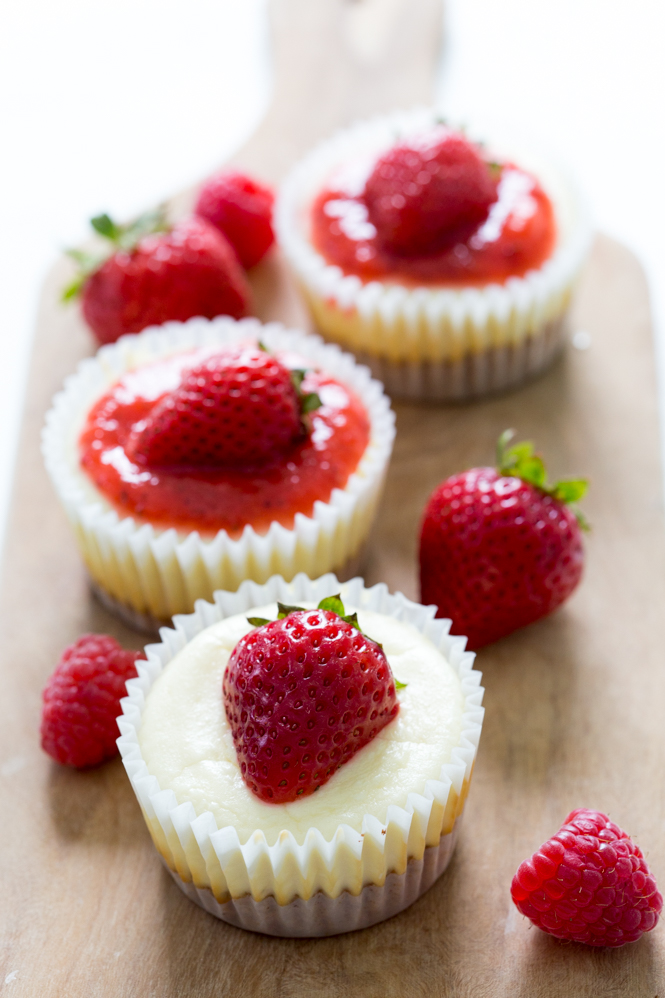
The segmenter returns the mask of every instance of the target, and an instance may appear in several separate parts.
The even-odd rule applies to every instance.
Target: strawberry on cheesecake
[[[316,576],[331,568],[350,570],[367,536],[393,441],[393,417],[380,386],[349,357],[311,337],[246,320],[243,324],[220,318],[212,323],[201,320],[144,333],[103,349],[95,360],[85,361],[50,413],[43,446],[48,468],[70,515],[95,587],[103,598],[138,623],[152,624],[192,608],[195,598],[211,596],[215,588],[235,589],[246,577],[261,581],[277,570],[289,578],[302,569]]]

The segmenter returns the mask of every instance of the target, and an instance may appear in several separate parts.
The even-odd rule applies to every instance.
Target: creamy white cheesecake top
[[[369,813],[384,823],[389,804],[405,807],[409,792],[423,792],[428,779],[437,780],[460,739],[465,701],[458,675],[437,648],[412,625],[371,611],[357,611],[362,631],[382,644],[396,679],[407,686],[398,691],[399,715],[314,794],[289,804],[265,804],[243,782],[222,698],[222,678],[230,655],[237,641],[251,629],[246,614],[234,615],[204,630],[169,662],[149,692],[138,739],[149,773],[157,778],[162,790],[171,789],[180,804],[190,800],[198,814],[211,810],[219,828],[234,826],[242,844],[257,830],[262,830],[269,845],[274,843],[282,830],[290,831],[301,844],[309,828],[314,826],[329,840],[341,823],[361,832],[363,817]],[[276,619],[278,607],[274,604],[252,610],[248,615]]]

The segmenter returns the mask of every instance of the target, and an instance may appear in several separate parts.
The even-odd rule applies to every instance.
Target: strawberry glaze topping
[[[241,464],[146,465],[144,454],[137,453],[136,444],[154,412],[163,411],[166,397],[178,398],[194,368],[210,366],[211,355],[220,351],[203,350],[171,357],[127,373],[91,408],[79,440],[80,467],[121,516],[130,516],[163,529],[197,530],[203,535],[212,535],[223,529],[236,538],[248,524],[262,534],[275,521],[291,529],[297,511],[310,516],[316,500],[328,501],[333,488],[344,488],[363,455],[369,440],[369,420],[362,404],[349,389],[322,372],[307,370],[298,391],[305,400],[314,392],[320,397],[321,406],[304,417],[300,433],[272,455]],[[281,364],[295,371],[307,369],[307,362],[294,355],[280,355]]]
[[[447,129],[439,129],[393,148],[374,164],[371,172],[359,161],[339,171],[315,199],[311,211],[311,240],[328,262],[364,280],[394,278],[406,285],[424,284],[457,287],[502,283],[539,267],[552,253],[556,237],[556,225],[551,202],[535,177],[512,163],[484,163],[474,145]]]

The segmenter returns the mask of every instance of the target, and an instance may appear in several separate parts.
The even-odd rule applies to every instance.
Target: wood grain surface
[[[530,927],[511,905],[508,886],[517,864],[555,831],[573,806],[605,809],[640,842],[657,877],[665,885],[665,661],[665,538],[658,458],[656,403],[648,296],[641,268],[623,247],[599,237],[578,300],[574,324],[592,336],[588,351],[570,349],[554,369],[522,390],[479,404],[453,408],[399,405],[396,449],[365,575],[417,598],[415,549],[418,521],[427,494],[442,477],[469,465],[491,462],[495,437],[507,425],[538,440],[554,474],[584,473],[593,483],[585,508],[594,528],[587,541],[587,572],[579,590],[561,612],[479,653],[487,690],[485,727],[460,842],[447,874],[407,912],[373,929],[327,940],[289,941],[256,936],[220,923],[186,900],[161,867],[119,760],[87,774],[51,765],[37,744],[41,689],[63,646],[86,630],[108,631],[136,648],[142,640],[113,619],[91,598],[71,536],[41,464],[37,438],[50,397],[80,358],[92,351],[91,339],[74,314],[55,305],[64,265],[57,266],[46,284],[36,337],[5,558],[0,605],[1,690],[0,761],[0,993],[14,996],[258,998],[381,998],[427,996],[463,998],[665,998],[664,927],[616,952],[562,944]],[[439,37],[439,6],[434,0],[278,0],[274,5],[276,92],[274,108],[237,160],[274,181],[310,142],[356,115],[429,98]],[[276,255],[253,275],[261,317],[305,321]]]

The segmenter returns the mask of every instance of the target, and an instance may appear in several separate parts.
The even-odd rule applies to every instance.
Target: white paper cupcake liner
[[[188,897],[219,918],[240,927],[277,936],[329,936],[369,926],[402,911],[428,889],[445,868],[452,853],[474,765],[483,719],[481,674],[473,668],[474,654],[465,651],[466,638],[449,636],[450,621],[434,618],[435,608],[414,604],[399,593],[392,596],[383,583],[366,589],[361,578],[342,585],[332,573],[312,582],[302,573],[289,584],[277,576],[262,586],[247,581],[236,593],[216,592],[213,605],[200,600],[193,615],[175,617],[174,629],[162,628],[162,643],[146,647],[147,662],[138,662],[138,678],[129,680],[118,723],[121,733],[118,743],[123,761],[156,847],[173,876]],[[423,780],[403,802],[395,802],[381,815],[364,815],[361,832],[341,823],[328,841],[316,827],[309,828],[301,845],[289,831],[282,831],[272,846],[259,828],[242,844],[234,826],[218,828],[212,812],[197,814],[191,801],[178,801],[172,790],[163,790],[143,759],[138,737],[144,706],[153,682],[172,658],[202,630],[227,617],[278,600],[292,604],[319,600],[340,590],[346,606],[371,610],[407,621],[433,642],[459,675],[465,701],[461,736],[438,780]]]
[[[318,146],[294,168],[282,187],[276,210],[276,226],[281,246],[308,303],[320,333],[349,348],[372,367],[395,397],[462,400],[509,388],[543,369],[552,360],[562,342],[560,331],[590,245],[591,231],[588,213],[572,183],[547,160],[528,151],[503,149],[499,143],[489,146],[494,156],[513,160],[536,174],[554,205],[558,229],[557,245],[551,257],[539,268],[505,282],[478,288],[451,289],[426,286],[408,288],[397,282],[373,280],[367,283],[328,263],[314,248],[308,238],[308,206],[336,167],[358,154],[378,155],[400,139],[432,126],[438,118],[435,109],[420,108],[359,122]]]
[[[253,318],[238,322],[224,316],[211,321],[199,318],[183,323],[168,323],[122,339],[101,349],[95,357],[84,360],[54,400],[42,435],[42,451],[47,469],[71,523],[95,590],[132,626],[153,630],[177,613],[192,611],[196,599],[210,598],[216,589],[235,590],[246,578],[262,583],[277,573],[290,580],[300,571],[315,577],[333,569],[347,575],[356,566],[374,518],[394,440],[394,415],[381,385],[349,355],[311,335],[285,329],[278,323],[263,326]],[[183,351],[259,339],[275,351],[295,351],[349,387],[362,400],[370,419],[370,443],[344,489],[335,489],[327,502],[316,501],[312,515],[297,514],[292,530],[274,522],[264,536],[248,525],[237,540],[221,530],[212,538],[138,523],[131,517],[121,518],[79,467],[78,438],[91,405],[128,370]]]

